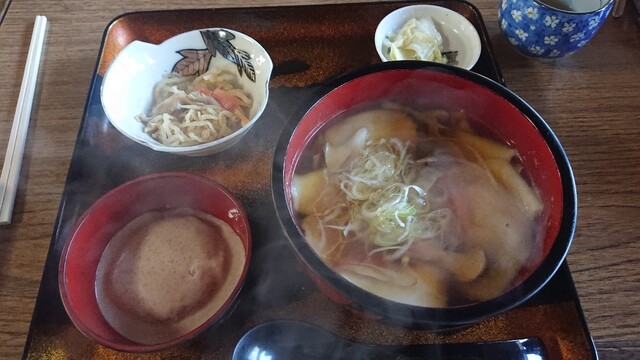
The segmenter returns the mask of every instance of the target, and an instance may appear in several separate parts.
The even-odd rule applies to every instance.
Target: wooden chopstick
[[[4,163],[0,177],[0,225],[10,224],[17,190],[27,134],[35,92],[38,74],[48,19],[44,16],[38,15],[36,17],[20,91]]]
[[[1,25],[3,21],[11,3],[11,0],[0,0],[0,23]]]

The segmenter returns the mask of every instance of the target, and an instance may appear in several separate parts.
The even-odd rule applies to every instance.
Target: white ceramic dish
[[[420,19],[418,18],[430,17],[443,39],[443,52],[454,51],[458,52],[455,65],[467,69],[471,69],[479,59],[481,51],[481,44],[479,34],[473,25],[465,17],[458,13],[449,9],[440,6],[430,5],[413,5],[400,8],[388,14],[379,24],[375,32],[374,41],[377,52],[382,61],[390,61],[388,58],[388,47],[383,46],[383,40],[391,34],[398,32],[407,21],[413,18]]]
[[[130,139],[154,150],[182,155],[197,156],[208,155],[221,151],[238,142],[255,123],[265,109],[268,98],[268,86],[273,66],[271,59],[266,51],[258,42],[246,35],[233,30],[221,28],[210,28],[191,31],[177,35],[157,45],[139,41],[134,41],[125,47],[115,58],[105,74],[101,90],[101,100],[106,115],[113,126]],[[134,118],[141,113],[148,113],[152,106],[152,90],[156,83],[175,69],[181,69],[182,73],[198,71],[202,73],[213,66],[239,74],[240,85],[252,95],[254,101],[251,109],[249,123],[232,134],[208,143],[184,147],[164,146],[143,131],[143,124]],[[229,53],[229,51],[247,55],[246,60],[238,60],[240,65],[224,56],[223,52]],[[209,40],[205,42],[207,32]]]

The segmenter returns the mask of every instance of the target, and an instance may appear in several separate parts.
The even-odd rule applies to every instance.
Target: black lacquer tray
[[[270,320],[283,319],[302,320],[319,326],[351,340],[389,344],[440,343],[501,340],[534,336],[542,338],[551,359],[596,359],[597,355],[584,318],[570,272],[566,262],[543,289],[522,306],[458,331],[443,333],[404,329],[364,318],[331,301],[316,288],[297,267],[293,253],[280,227],[271,198],[270,174],[274,148],[281,129],[300,103],[314,92],[319,84],[350,70],[380,61],[373,45],[373,36],[377,23],[388,13],[396,8],[417,2],[380,2],[358,4],[165,11],[125,14],[113,20],[106,29],[71,162],[23,358],[123,359],[134,358],[177,359],[228,359],[241,336],[255,326]],[[93,343],[74,327],[63,308],[58,291],[58,265],[64,242],[76,220],[98,198],[116,186],[142,175],[167,171],[183,171],[201,174],[221,183],[240,199],[248,214],[253,235],[253,252],[247,280],[235,306],[223,320],[189,342],[163,352],[148,354],[119,353]],[[187,158],[152,151],[125,138],[106,119],[100,100],[100,88],[104,72],[116,54],[131,41],[136,40],[158,43],[178,33],[206,27],[227,27],[250,35],[266,48],[275,63],[269,103],[263,117],[237,145],[218,154],[199,158]],[[459,12],[473,23],[479,32],[482,44],[482,55],[473,70],[504,84],[480,12],[468,2],[448,0],[432,2]]]

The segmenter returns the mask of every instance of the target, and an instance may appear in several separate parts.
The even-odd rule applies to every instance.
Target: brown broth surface
[[[163,212],[149,212],[130,222],[114,236],[104,251],[98,266],[96,276],[96,293],[100,310],[109,324],[119,333],[130,340],[144,344],[156,344],[172,340],[194,330],[217,312],[233,291],[241,276],[246,260],[243,243],[228,224],[212,216],[193,209],[179,209]]]
[[[378,104],[365,104],[340,114],[314,136],[298,161],[291,191],[296,220],[308,243],[327,265],[351,282],[369,292],[394,301],[423,307],[446,307],[467,305],[495,298],[514,286],[522,269],[538,262],[541,257],[543,226],[546,222],[542,201],[534,185],[522,171],[519,155],[515,149],[470,119],[464,110],[447,110],[418,106],[407,107],[398,103],[386,102]],[[406,228],[409,216],[415,226]],[[425,193],[418,197],[416,187]]]

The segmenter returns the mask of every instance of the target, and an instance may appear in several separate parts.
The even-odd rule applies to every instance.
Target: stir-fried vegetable
[[[211,97],[217,101],[223,108],[233,113],[240,118],[243,126],[247,124],[249,121],[247,117],[241,108],[244,104],[242,100],[230,92],[217,88],[213,90],[201,87],[196,87],[196,91],[204,95]]]

